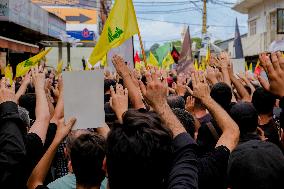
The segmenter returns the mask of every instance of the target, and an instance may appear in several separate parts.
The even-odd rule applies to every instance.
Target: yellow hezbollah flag
[[[63,60],[61,60],[57,65],[57,74],[58,74],[62,73],[63,67]]]
[[[13,82],[13,77],[12,66],[11,68],[10,64],[8,64],[5,69],[5,77],[7,80],[8,78],[11,86]]]
[[[165,57],[162,63],[163,68],[169,68],[170,65],[174,64],[175,61],[174,60],[170,52],[169,51],[166,57]]]
[[[206,58],[206,62],[209,62],[210,60],[211,53],[210,50],[210,46],[208,45],[207,49]],[[205,68],[204,67],[204,69],[205,69]]]
[[[89,59],[90,64],[94,66],[97,62],[103,58],[111,48],[114,48],[119,46],[132,36],[139,33],[137,20],[132,0],[116,0],[103,29],[103,30],[98,42],[95,47]]]
[[[107,67],[107,55],[105,55],[101,61],[101,66],[106,67]]]
[[[197,72],[199,69],[198,61],[199,60],[195,59],[194,67]]]
[[[252,65],[253,67],[252,62],[249,67],[249,71],[252,72],[253,70]]]
[[[248,65],[246,61],[245,64],[245,71],[248,71]]]
[[[157,67],[159,67],[159,63],[155,57],[152,53],[151,51],[150,54],[148,62],[150,65]]]
[[[18,64],[16,68],[16,77],[20,77],[25,75],[31,68],[32,67],[36,65],[40,62],[40,60],[46,56],[46,54],[50,52],[51,48],[50,48],[46,50],[41,52],[38,54]]]

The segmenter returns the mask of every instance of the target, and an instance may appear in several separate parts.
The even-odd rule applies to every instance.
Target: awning
[[[39,52],[39,46],[23,42],[15,40],[0,36],[0,48],[4,48],[12,50],[18,52],[27,52],[31,53],[36,54]]]

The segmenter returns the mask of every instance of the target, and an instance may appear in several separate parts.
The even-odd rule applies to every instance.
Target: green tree
[[[193,39],[192,37],[192,42],[195,42],[196,44],[196,48],[199,49],[201,48],[202,40],[202,39],[198,37],[194,37]]]

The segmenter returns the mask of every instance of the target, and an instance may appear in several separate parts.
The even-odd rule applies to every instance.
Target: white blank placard
[[[97,128],[102,126],[105,121],[104,104],[104,77],[103,70],[95,70],[93,71],[89,71],[67,72],[63,72],[64,92],[64,112],[65,120],[67,120],[74,116],[77,120],[73,128],[73,130],[82,129],[93,128]]]

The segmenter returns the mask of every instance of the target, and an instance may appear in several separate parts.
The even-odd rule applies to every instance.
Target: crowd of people
[[[162,70],[154,68],[131,71],[120,56],[114,56],[112,61],[116,70],[115,74],[105,70],[104,90],[105,112],[105,124],[98,128],[85,130],[71,130],[77,118],[64,118],[64,89],[62,77],[50,69],[43,67],[34,67],[22,78],[17,78],[13,84],[3,77],[0,84],[0,188],[6,189],[100,189],[183,189],[197,188],[204,189],[272,189],[284,187],[282,182],[284,178],[284,119],[284,58],[281,53],[259,54],[260,65],[267,75],[267,79],[259,75],[252,77],[245,74],[235,75],[228,53],[221,53],[215,58],[211,59],[206,71],[196,71],[179,74],[174,70]]]

